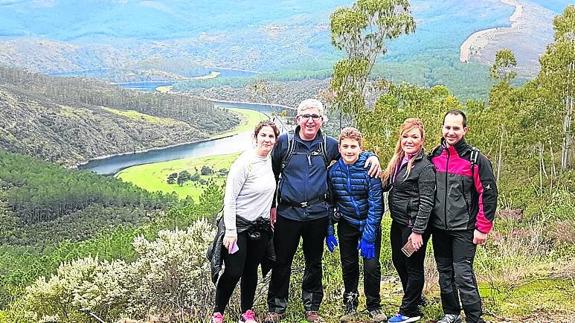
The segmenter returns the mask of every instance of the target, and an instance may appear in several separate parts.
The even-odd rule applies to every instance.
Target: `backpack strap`
[[[327,167],[329,166],[330,162],[327,152],[327,141],[326,136],[322,134],[323,139],[321,143],[319,149],[320,149],[320,153],[323,159],[324,159],[324,163],[326,166]]]
[[[478,158],[480,151],[478,148],[471,146],[470,161],[471,167],[471,171],[472,179],[474,182],[474,177],[475,167],[473,166],[477,165]]]
[[[288,132],[287,145],[288,145],[282,158],[281,169],[282,171],[286,167],[289,162],[295,151],[296,144],[295,139],[295,133],[293,129]],[[318,153],[323,158],[325,166],[328,167],[330,162],[327,151],[327,141],[326,136],[322,134],[322,140],[320,143]]]
[[[295,135],[294,130],[289,130],[288,135],[287,142],[288,146],[284,153],[282,157],[281,168],[281,170],[283,170],[289,162],[295,150],[296,143],[295,142]]]

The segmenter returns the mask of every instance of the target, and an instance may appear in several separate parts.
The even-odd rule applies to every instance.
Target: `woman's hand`
[[[231,251],[232,246],[237,242],[237,235],[225,235],[223,239],[223,243],[224,247],[229,251],[227,252]]]
[[[411,241],[413,247],[416,251],[420,249],[423,245],[423,242],[422,235],[418,233],[412,232],[408,239]]]

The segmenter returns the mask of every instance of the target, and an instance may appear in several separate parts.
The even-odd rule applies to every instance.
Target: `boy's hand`
[[[375,248],[374,243],[369,242],[363,239],[361,239],[358,245],[358,248],[361,252],[362,257],[367,260],[367,259],[371,259],[375,257]]]
[[[333,235],[327,235],[325,242],[328,249],[332,254],[338,245],[338,243],[336,237]]]

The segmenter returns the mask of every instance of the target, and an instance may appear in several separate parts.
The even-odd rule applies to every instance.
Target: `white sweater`
[[[234,162],[231,167],[227,178],[224,202],[224,220],[227,236],[232,236],[237,235],[236,226],[236,217],[239,216],[247,220],[253,221],[259,217],[269,218],[272,201],[276,187],[275,179],[272,168],[270,155],[264,158],[256,155],[255,150],[251,149],[241,154]]]

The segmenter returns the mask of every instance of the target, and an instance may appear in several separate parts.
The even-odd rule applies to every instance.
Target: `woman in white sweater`
[[[257,284],[257,268],[265,254],[268,241],[271,237],[271,230],[269,218],[272,201],[276,186],[276,182],[272,169],[270,153],[274,146],[279,133],[277,126],[272,121],[262,121],[256,127],[254,133],[256,147],[243,153],[235,160],[230,169],[227,180],[224,201],[224,213],[225,233],[223,244],[225,248],[223,256],[225,269],[217,283],[214,313],[212,317],[212,323],[220,323],[224,322],[223,314],[237,283],[241,279],[241,312],[239,322],[256,323],[255,314],[252,308]]]

